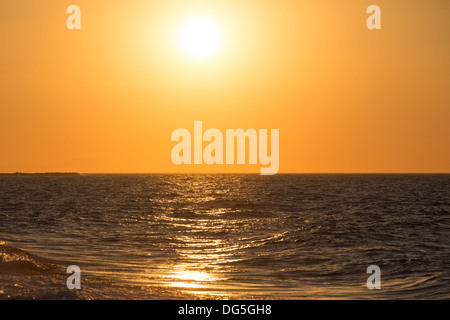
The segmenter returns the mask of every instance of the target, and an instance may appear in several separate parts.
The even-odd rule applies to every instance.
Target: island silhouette
[[[76,176],[80,175],[79,173],[75,172],[52,172],[32,173],[28,173],[17,172],[13,173],[0,173],[0,176]]]

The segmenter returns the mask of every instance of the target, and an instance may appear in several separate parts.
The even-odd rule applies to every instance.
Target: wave
[[[116,283],[84,274],[82,269],[82,286],[81,290],[69,290],[66,285],[68,274],[66,274],[66,266],[60,265],[16,247],[4,241],[0,241],[0,300],[88,300],[97,299],[101,300],[120,299],[134,299],[138,300],[151,299],[189,299],[193,297],[184,294],[173,289],[153,286],[131,285],[124,283]]]
[[[3,241],[0,241],[0,275],[9,274],[21,274],[44,273],[49,271],[55,269],[56,266],[44,261],[40,259],[28,252],[13,246]]]
[[[1,240],[0,243],[0,300],[9,299],[25,299],[29,300],[40,299],[77,299],[77,292],[64,290],[64,280],[62,276],[63,267],[49,262],[44,259],[30,253]]]

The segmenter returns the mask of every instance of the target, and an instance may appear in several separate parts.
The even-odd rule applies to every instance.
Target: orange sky
[[[0,151],[0,172],[78,171],[83,172],[259,172],[261,165],[205,165],[175,166],[171,160],[171,132],[179,127],[193,130],[193,120],[202,120],[204,128],[280,129],[280,172],[450,172],[450,18],[450,0],[349,1],[321,0],[316,1],[216,0],[114,1],[6,0],[0,2]],[[198,13],[205,14],[218,23],[224,31],[223,47],[209,61],[193,61],[176,46],[174,32],[183,21]],[[380,5],[382,14],[382,30],[366,29],[366,8],[372,4]],[[82,30],[68,30],[66,8],[72,4],[80,5]]]

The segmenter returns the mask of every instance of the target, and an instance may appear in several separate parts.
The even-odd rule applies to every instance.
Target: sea
[[[0,176],[0,299],[124,299],[129,300],[220,299],[450,299],[450,174],[280,174],[273,176],[250,174],[82,174],[75,176]],[[80,268],[80,289],[67,289],[68,267],[74,265]],[[379,289],[369,285],[375,283],[370,266],[378,266]]]

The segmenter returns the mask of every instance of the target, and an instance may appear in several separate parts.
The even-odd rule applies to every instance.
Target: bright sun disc
[[[204,59],[212,56],[219,48],[221,44],[221,33],[217,25],[211,20],[204,18],[196,18],[186,22],[180,29],[179,38],[179,42],[182,49],[192,57],[199,59]]]

